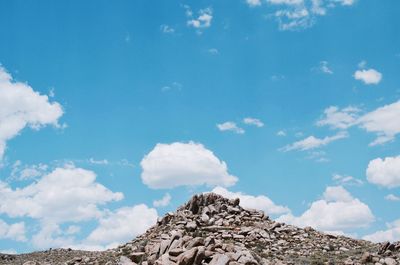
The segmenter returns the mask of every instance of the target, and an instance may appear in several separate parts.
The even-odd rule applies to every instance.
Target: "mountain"
[[[231,265],[244,264],[248,265],[267,264],[358,264],[393,265],[400,264],[400,242],[376,244],[368,241],[352,239],[347,237],[331,235],[316,231],[310,227],[304,229],[271,220],[261,211],[242,209],[239,199],[230,200],[214,193],[207,193],[194,196],[174,213],[168,213],[142,235],[131,241],[114,249],[101,252],[92,252],[67,249],[58,249],[19,255],[10,255],[0,254],[0,264],[14,264],[33,265],[56,264],[71,265],[75,264],[110,265],[114,264],[127,265],[141,264],[146,265],[198,265],[202,264],[217,265]]]

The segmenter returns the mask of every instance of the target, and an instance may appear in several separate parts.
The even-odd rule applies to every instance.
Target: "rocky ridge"
[[[194,196],[191,200],[182,206],[174,213],[169,213],[159,220],[157,224],[135,239],[117,248],[101,252],[91,252],[62,249],[18,255],[0,255],[0,264],[45,265],[51,264],[76,265],[118,264],[123,265],[176,265],[231,265],[244,264],[248,265],[265,264],[360,264],[393,265],[400,264],[400,242],[377,244],[362,240],[357,240],[342,236],[337,236],[321,233],[309,227],[303,229],[270,220],[263,212],[254,210],[244,209],[239,205],[239,199],[230,200],[213,193],[207,193]]]

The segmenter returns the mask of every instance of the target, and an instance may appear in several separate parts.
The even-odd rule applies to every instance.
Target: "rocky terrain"
[[[0,254],[0,264],[42,265],[47,264],[61,264],[66,265],[83,264],[131,265],[138,264],[149,265],[156,264],[175,265],[194,265],[207,264],[211,265],[262,264],[358,264],[393,265],[400,264],[400,242],[377,244],[366,241],[325,234],[310,228],[303,229],[270,220],[263,212],[245,209],[239,206],[239,199],[229,200],[213,193],[208,193],[195,196],[174,213],[168,213],[144,234],[129,242],[115,249],[101,252],[90,252],[67,249],[61,249],[17,255],[10,255]]]

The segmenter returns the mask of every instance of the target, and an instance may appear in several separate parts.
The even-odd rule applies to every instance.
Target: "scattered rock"
[[[400,242],[394,243],[386,242],[382,244],[375,244],[367,241],[321,233],[310,227],[303,229],[270,220],[262,211],[243,209],[240,205],[239,199],[227,199],[213,193],[195,195],[174,213],[168,213],[142,235],[131,241],[116,248],[105,251],[93,252],[68,249],[57,249],[18,255],[12,255],[0,254],[0,264],[46,265],[58,264],[63,265],[179,265],[236,265],[240,264],[255,265],[336,264],[356,265],[361,264],[390,265],[400,265]]]

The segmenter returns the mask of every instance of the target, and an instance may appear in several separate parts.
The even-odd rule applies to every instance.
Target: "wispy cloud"
[[[325,146],[332,142],[348,137],[348,133],[345,131],[340,131],[335,135],[331,136],[327,136],[323,138],[318,138],[314,136],[310,136],[302,140],[295,142],[280,149],[280,150],[285,152],[294,150],[298,150],[302,151],[314,149],[319,148],[323,146]]]
[[[217,128],[221,131],[232,131],[238,134],[244,134],[245,132],[246,131],[242,128],[238,127],[238,125],[234,122],[229,121],[219,124],[217,124]]]
[[[183,86],[181,83],[175,81],[170,84],[162,87],[161,90],[162,92],[166,92],[174,90],[178,90],[176,91],[182,90]]]
[[[354,4],[356,0],[268,0],[264,1],[258,0],[245,0],[249,7],[259,7],[263,5],[267,5],[275,11],[268,16],[276,19],[279,25],[279,30],[296,30],[308,28],[314,25],[318,17],[325,16],[329,9],[333,9],[337,6],[350,6]]]
[[[164,24],[160,26],[161,33],[162,32],[168,34],[174,33],[175,31],[176,30],[172,27],[168,25]]]
[[[252,125],[260,128],[264,126],[264,124],[261,120],[256,118],[247,117],[243,119],[243,123],[248,125]]]
[[[377,134],[377,138],[372,142],[371,141],[370,146],[380,145],[395,139],[396,135],[400,133],[400,122],[397,122],[400,115],[400,99],[399,101],[385,105],[365,114],[361,114],[361,109],[351,106],[341,109],[335,106],[331,106],[324,110],[324,115],[315,123],[319,126],[328,126],[334,129],[347,129],[353,126],[357,126],[368,132],[372,132]]]
[[[329,74],[333,74],[333,72],[330,68],[327,61],[321,61],[319,65],[319,69],[322,73]]]

